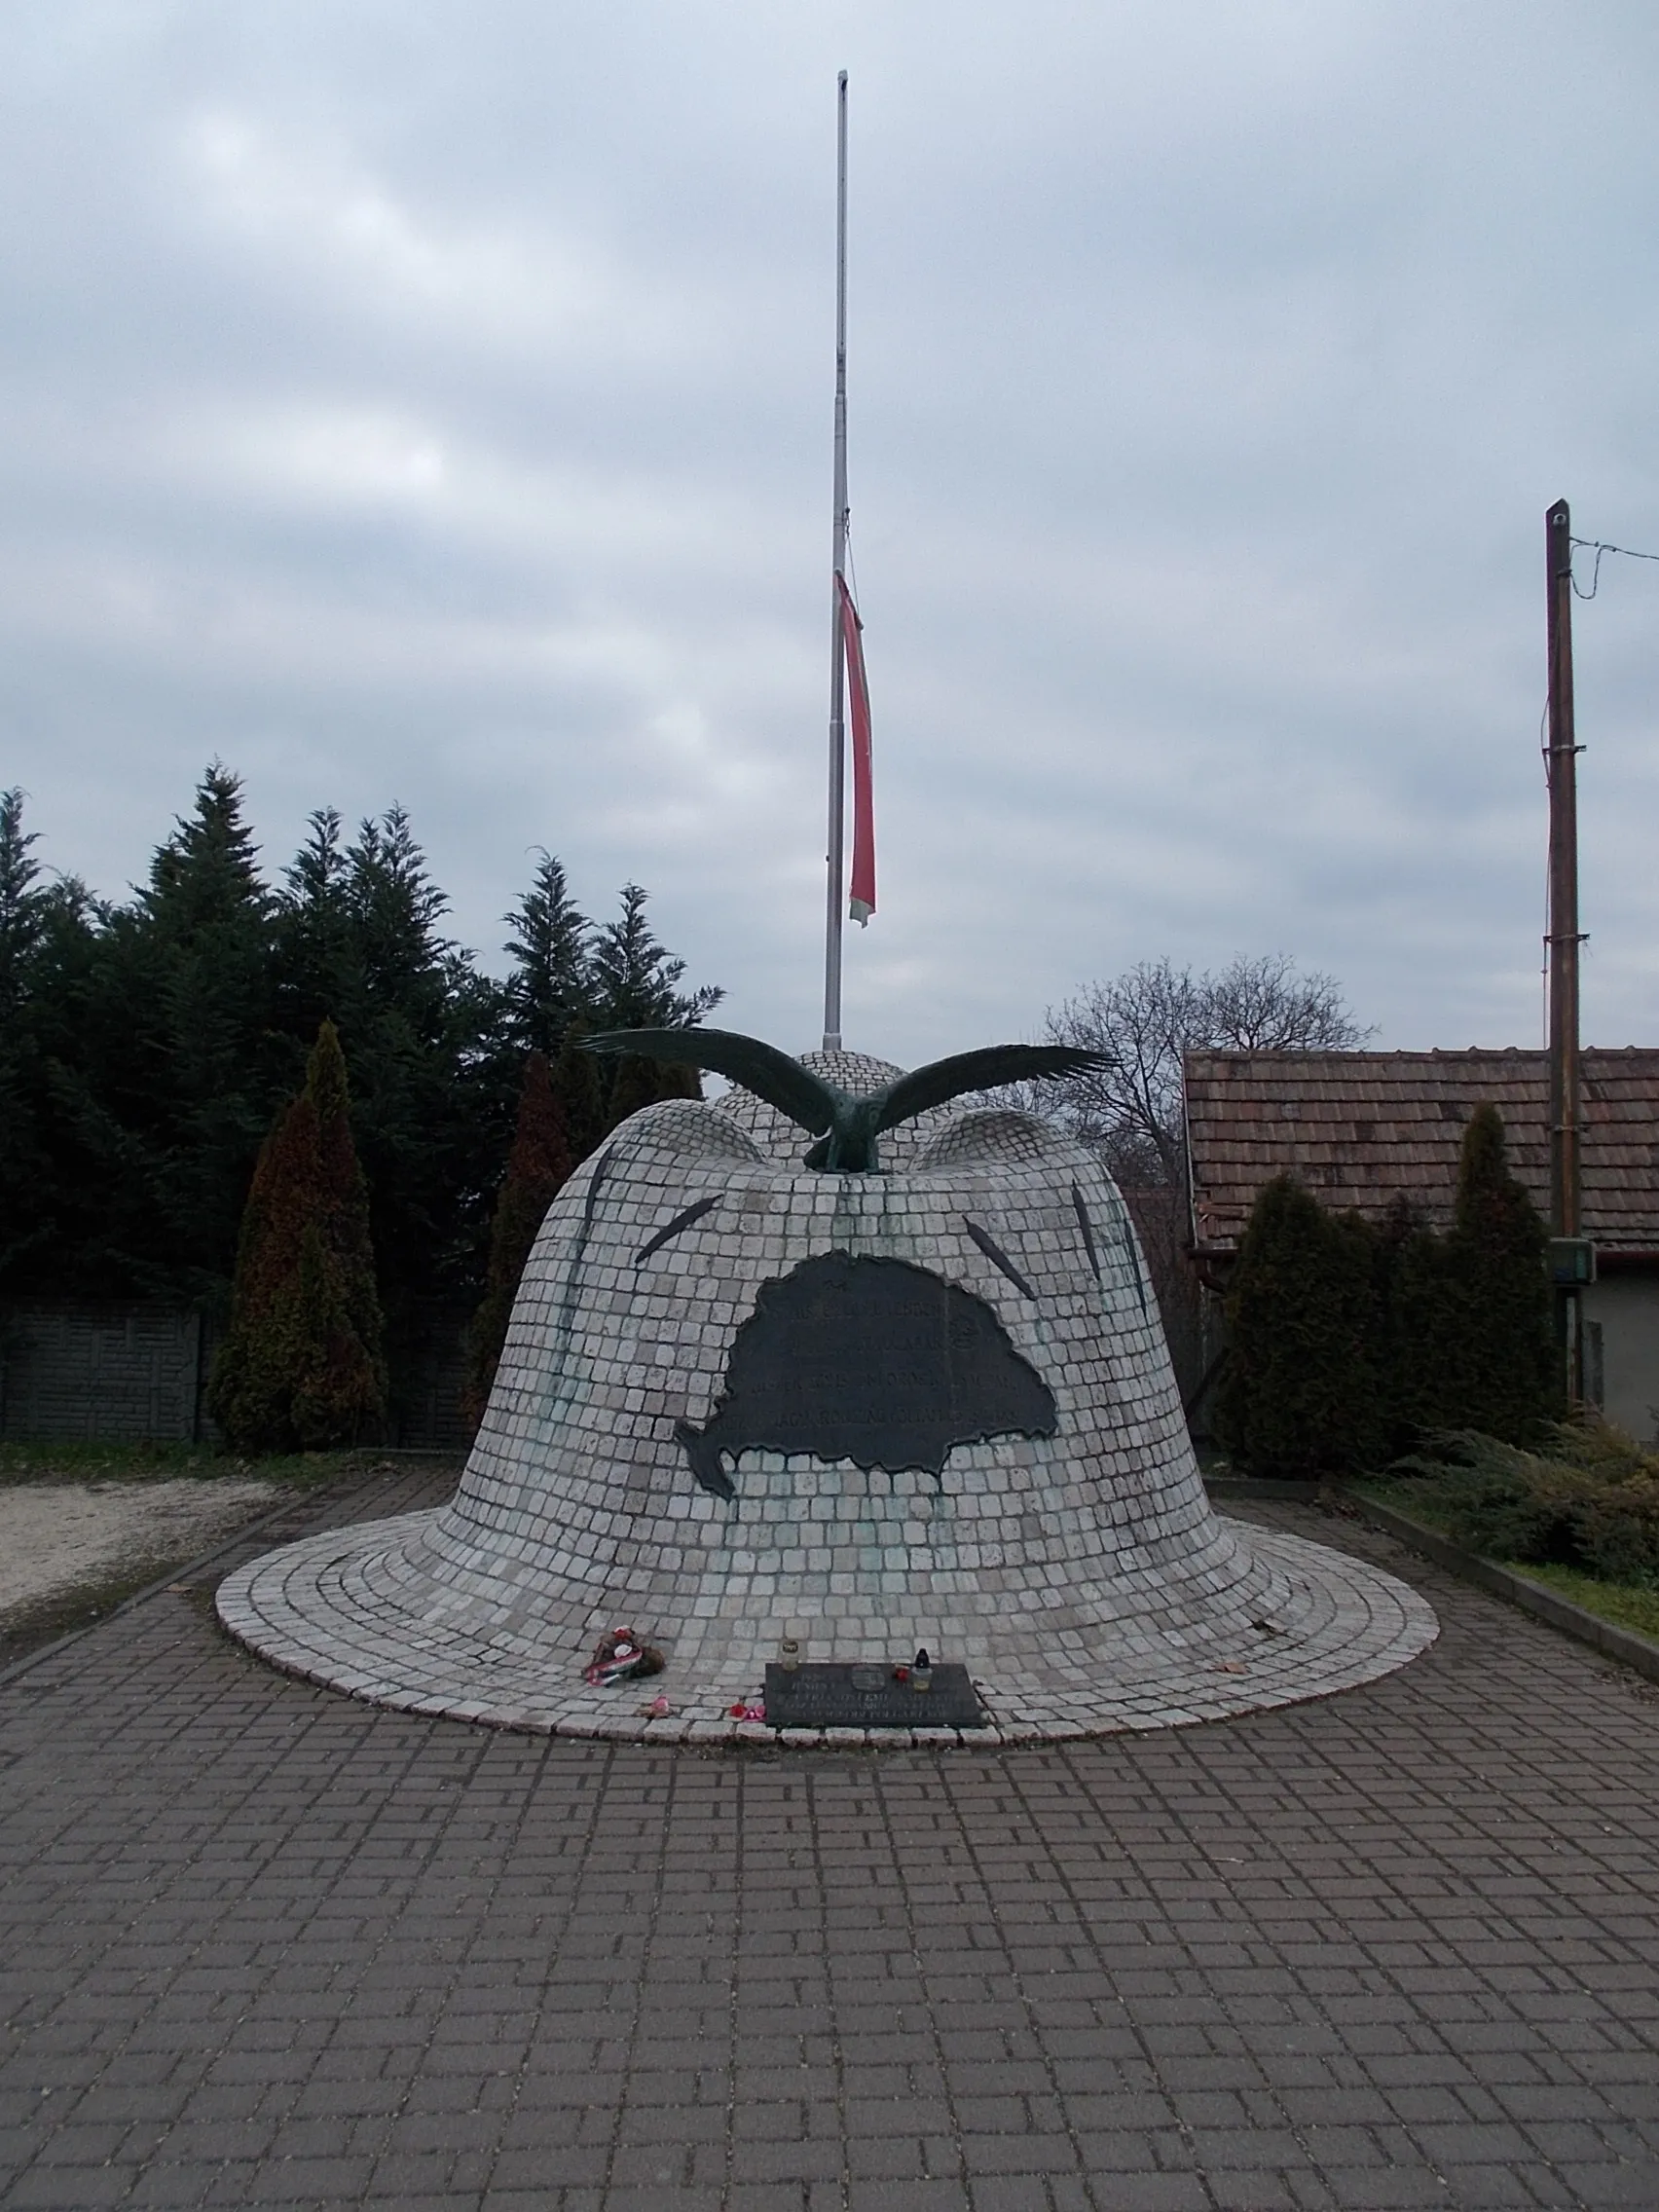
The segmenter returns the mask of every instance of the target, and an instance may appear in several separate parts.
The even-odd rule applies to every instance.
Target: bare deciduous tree
[[[1371,1034],[1353,1022],[1337,980],[1325,974],[1301,974],[1286,955],[1234,959],[1221,971],[1196,974],[1165,959],[1141,963],[1112,980],[1089,985],[1045,1017],[1044,1039],[1106,1054],[1106,1066],[1066,1084],[1021,1086],[1018,1102],[1066,1127],[1096,1152],[1129,1198],[1183,1395],[1200,1390],[1205,1359],[1198,1286],[1187,1255],[1188,1227],[1182,1164],[1182,1065],[1185,1052],[1198,1049],[1309,1051],[1353,1049]]]
[[[1180,1180],[1182,1062],[1185,1052],[1198,1049],[1307,1051],[1353,1049],[1372,1033],[1354,1023],[1336,978],[1320,973],[1301,974],[1287,955],[1275,954],[1238,959],[1218,972],[1196,974],[1165,959],[1141,963],[1110,981],[1090,984],[1045,1017],[1044,1039],[1106,1054],[1107,1065],[1067,1085],[1033,1086],[1029,1103],[1099,1151],[1119,1183],[1142,1187],[1174,1184]]]

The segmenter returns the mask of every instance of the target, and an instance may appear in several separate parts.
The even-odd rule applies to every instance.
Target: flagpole
[[[845,567],[847,527],[846,384],[847,74],[843,69],[838,75],[837,182],[836,371],[834,420],[831,627],[825,1017],[823,1048],[828,1052],[841,1049],[842,944],[845,913],[844,877],[844,799],[845,778],[844,660],[839,584]]]

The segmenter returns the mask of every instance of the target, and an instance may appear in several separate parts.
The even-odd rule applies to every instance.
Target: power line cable
[[[1587,602],[1595,598],[1599,587],[1600,569],[1603,556],[1609,553],[1625,557],[1659,563],[1659,554],[1621,547],[1604,541],[1593,541],[1571,536],[1568,543],[1574,548],[1592,550],[1596,555],[1589,591],[1581,589],[1575,574],[1568,573],[1574,594],[1580,599]]]

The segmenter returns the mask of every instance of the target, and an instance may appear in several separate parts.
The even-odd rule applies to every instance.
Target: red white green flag
[[[865,927],[876,908],[870,705],[862,642],[862,622],[843,574],[836,577],[846,667],[852,739],[853,838],[849,907],[849,916]]]

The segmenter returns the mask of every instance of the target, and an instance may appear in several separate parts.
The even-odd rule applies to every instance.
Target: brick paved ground
[[[542,2212],[1124,2212],[1161,2207],[1659,2206],[1659,1697],[1545,1629],[1414,1564],[1384,1539],[1289,1508],[1257,1510],[1278,1525],[1346,1541],[1420,1584],[1442,1613],[1443,1641],[1405,1672],[1325,1703],[1178,1734],[996,1754],[707,1754],[535,1740],[376,1712],[272,1675],[217,1634],[201,1594],[158,1595],[0,1688],[0,2201],[9,2207],[278,2205]],[[425,1501],[414,1483],[380,1484],[330,1509],[367,1514]]]

